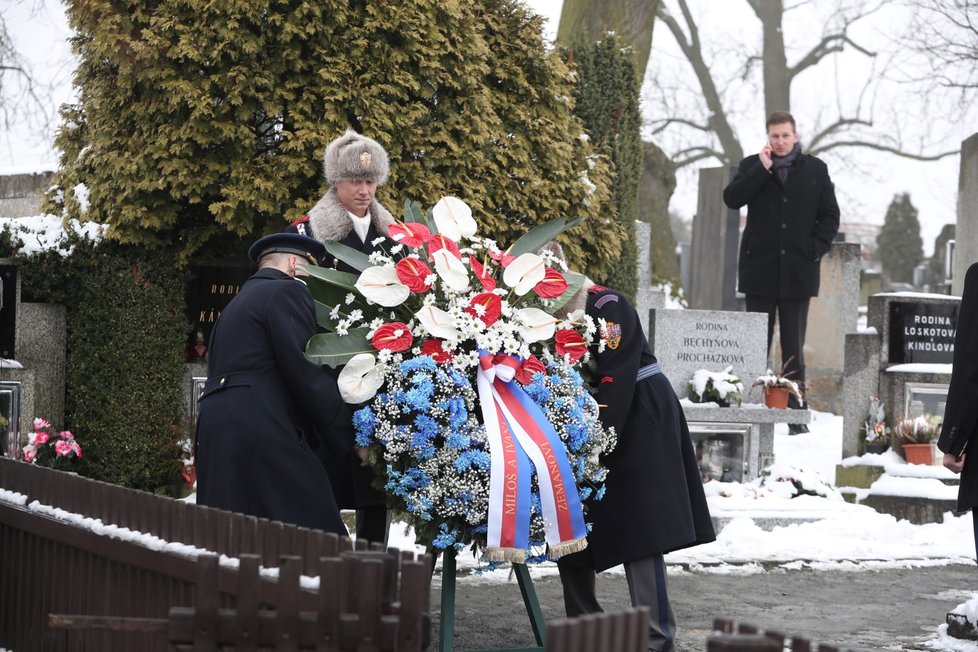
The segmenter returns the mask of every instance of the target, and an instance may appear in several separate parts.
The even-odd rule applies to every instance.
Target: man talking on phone
[[[747,219],[740,246],[738,277],[738,289],[744,294],[746,311],[767,313],[768,319],[768,350],[770,354],[776,316],[778,321],[783,370],[804,390],[805,372],[804,347],[810,298],[818,295],[820,276],[820,260],[829,250],[838,230],[840,211],[826,164],[818,158],[803,153],[793,116],[786,112],[775,112],[768,117],[766,124],[768,141],[758,154],[743,159],[723,195],[725,204],[735,210],[747,205]],[[796,434],[809,431],[804,424],[790,424],[788,433]],[[800,408],[804,405],[791,395],[788,407]]]

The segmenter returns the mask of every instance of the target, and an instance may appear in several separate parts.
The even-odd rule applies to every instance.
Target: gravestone
[[[870,396],[877,395],[884,405],[887,423],[891,426],[901,419],[916,412],[924,412],[943,417],[943,407],[950,378],[960,298],[941,294],[907,293],[881,293],[869,298],[866,332],[846,336],[846,370],[843,445],[843,456],[859,455],[862,451],[860,428],[865,420]]]
[[[254,266],[230,265],[196,265],[191,267],[191,276],[187,288],[188,321],[192,324],[188,345],[193,343],[194,332],[203,332],[205,342],[209,343],[211,331],[221,312],[238,293],[241,286],[255,271]]]
[[[723,202],[722,193],[732,177],[732,168],[700,168],[697,211],[693,221],[693,232],[691,250],[690,282],[687,294],[690,308],[712,310],[737,310],[739,306],[736,290],[740,216],[739,212],[728,208]]]
[[[764,313],[692,310],[653,310],[650,319],[649,339],[660,365],[680,399],[689,395],[688,383],[698,369],[721,371],[728,366],[732,366],[732,372],[744,381],[745,387],[749,387],[756,376],[762,375],[767,370],[766,343],[766,331],[767,317]]]
[[[757,403],[763,401],[760,388],[751,388],[755,378],[766,371],[766,315],[762,313],[721,311],[683,310],[654,310],[650,317],[650,343],[664,373],[681,399],[689,396],[689,382],[697,370],[723,371],[727,367],[744,382],[745,402],[743,407],[719,407],[714,404],[695,404],[683,400],[683,408],[704,480],[751,481],[774,460],[774,427],[775,423],[807,423],[811,417],[808,410],[771,409]]]
[[[40,214],[41,193],[50,186],[54,173],[50,171],[39,171],[41,172],[6,175],[0,175],[0,217],[28,217]]]
[[[807,324],[807,335],[804,350],[806,373],[807,397],[814,409],[840,414],[844,408],[843,376],[845,360],[845,335],[857,332],[860,272],[860,245],[855,243],[835,242],[828,253],[822,258],[820,269],[820,295],[811,300]],[[776,327],[770,366],[776,370],[781,366],[779,334]]]
[[[241,286],[255,271],[254,266],[232,265],[196,265],[191,267],[191,277],[187,287],[188,321],[193,325],[186,344],[186,361],[182,382],[182,397],[181,414],[191,430],[196,417],[198,398],[207,374],[206,352],[214,325],[222,311],[239,292]],[[201,333],[204,349],[195,348],[197,333]]]
[[[3,339],[3,346],[17,357],[4,355],[0,361],[0,409],[3,452],[8,455],[16,454],[24,444],[34,418],[43,417],[58,427],[63,426],[64,414],[66,317],[64,307],[59,305],[21,302],[20,279],[8,261],[0,260],[0,274],[4,282],[3,292],[4,302],[0,313],[10,313],[12,340]],[[0,314],[0,323],[5,320]]]
[[[649,332],[648,317],[650,310],[665,308],[665,298],[663,289],[652,287],[651,240],[651,224],[636,220],[637,268],[637,285],[635,307],[639,315],[643,330],[648,337]]]
[[[958,296],[962,295],[965,273],[971,264],[978,261],[978,132],[962,142],[959,180],[958,211],[955,235],[952,287],[952,293]]]

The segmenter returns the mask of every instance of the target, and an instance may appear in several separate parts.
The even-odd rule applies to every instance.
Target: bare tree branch
[[[677,169],[690,165],[701,160],[714,158],[722,162],[726,161],[724,153],[713,148],[707,147],[692,147],[675,153],[673,156],[673,162]]]
[[[788,68],[789,77],[793,78],[805,70],[816,65],[824,58],[834,53],[842,52],[847,44],[862,53],[870,57],[875,57],[876,53],[860,46],[844,33],[826,36],[794,65]]]
[[[699,39],[698,28],[685,0],[678,1],[689,36],[687,37],[679,23],[661,3],[657,16],[667,27],[692,67],[701,89],[708,111],[708,124],[719,140],[726,160],[739,160],[743,154],[742,148],[728,120],[713,78],[702,54],[703,50]]]
[[[652,124],[652,133],[658,133],[673,125],[677,124],[684,125],[693,129],[704,132],[709,132],[711,127],[707,124],[699,124],[687,119],[679,118],[671,118],[659,121],[654,121]]]
[[[872,127],[872,122],[857,118],[840,118],[839,120],[825,127],[814,135],[809,141],[806,150],[810,152],[818,150],[818,146],[821,141],[839,131],[852,126],[863,126]]]
[[[851,140],[847,141],[834,141],[823,146],[808,150],[808,153],[815,155],[821,154],[834,149],[843,148],[862,148],[885,152],[907,159],[921,161],[936,161],[947,157],[956,155],[960,153],[960,149],[951,150],[931,155],[919,154],[907,151],[894,147],[879,143],[870,142],[863,140]]]

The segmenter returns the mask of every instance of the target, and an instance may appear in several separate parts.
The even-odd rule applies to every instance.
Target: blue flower
[[[487,452],[475,450],[466,450],[459,454],[453,465],[457,471],[462,472],[471,467],[487,470],[491,467],[491,458]]]
[[[356,431],[356,444],[361,447],[368,446],[372,441],[372,436],[377,424],[376,416],[371,408],[368,406],[356,411],[353,415],[353,424]]]

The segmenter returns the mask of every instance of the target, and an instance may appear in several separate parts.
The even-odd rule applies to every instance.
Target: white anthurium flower
[[[476,223],[472,216],[471,208],[463,201],[453,196],[446,196],[439,200],[432,209],[432,213],[436,227],[440,234],[457,242],[463,237],[470,238],[476,233],[477,227]]]
[[[443,248],[434,252],[432,256],[435,266],[435,271],[445,284],[457,292],[461,292],[469,289],[469,274],[467,269],[464,264],[449,251]]]
[[[503,280],[507,286],[513,288],[517,295],[522,296],[530,291],[546,277],[546,267],[542,258],[534,253],[524,253],[514,260],[504,269]]]
[[[432,305],[425,305],[415,316],[429,334],[434,337],[438,338],[447,339],[458,338],[459,334],[453,324],[453,320],[450,314]]]
[[[537,308],[525,308],[515,311],[515,318],[522,325],[519,331],[520,335],[525,342],[530,343],[537,341],[542,341],[551,339],[554,335],[557,321],[559,321],[544,311]]]
[[[373,398],[385,381],[385,368],[382,364],[378,364],[374,356],[368,353],[362,353],[353,357],[342,369],[337,380],[337,385],[342,398],[347,404],[356,404],[365,402]]]
[[[370,301],[385,307],[392,307],[397,306],[404,302],[410,295],[410,289],[399,281],[396,271],[393,267],[386,267],[376,266],[367,268],[362,272],[355,285],[362,295]]]

